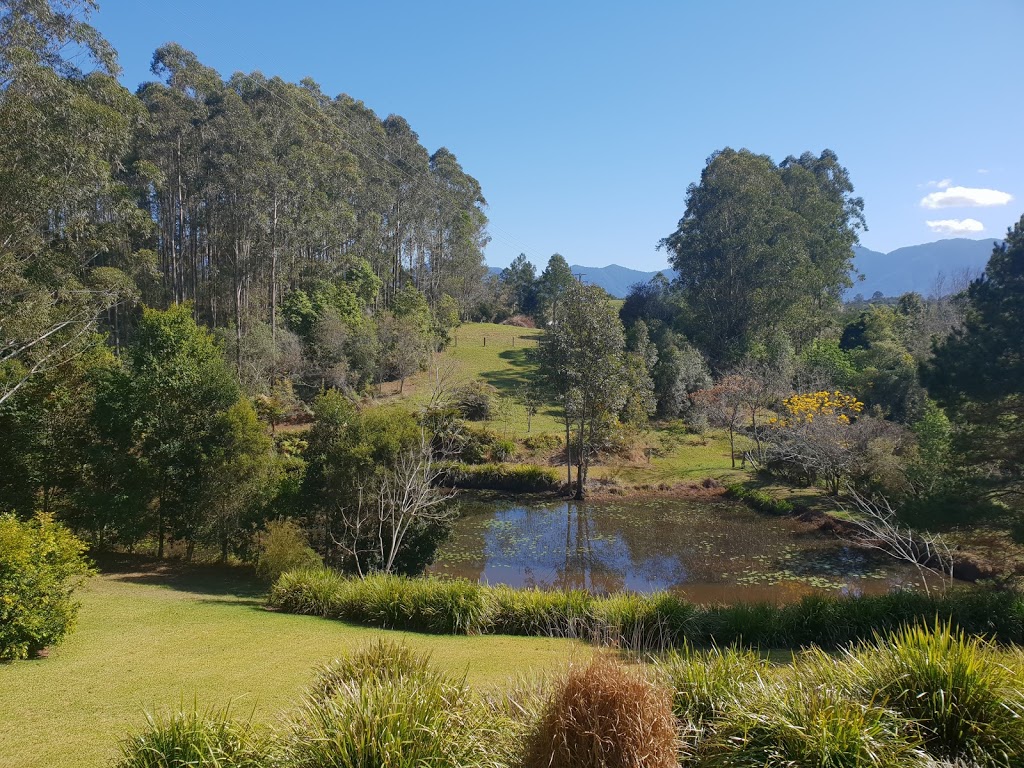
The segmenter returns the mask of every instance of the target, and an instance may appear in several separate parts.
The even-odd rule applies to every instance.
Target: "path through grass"
[[[109,574],[93,579],[83,593],[79,627],[49,658],[0,665],[0,767],[5,768],[39,768],[49,766],[96,768],[107,765],[117,753],[117,741],[142,723],[144,710],[166,711],[182,704],[222,707],[230,703],[234,713],[268,723],[289,707],[310,680],[315,666],[383,635],[406,641],[419,651],[429,651],[436,663],[462,674],[474,685],[498,684],[519,673],[553,667],[582,648],[568,641],[539,638],[433,636],[383,631],[315,618],[278,614],[264,610],[255,584],[244,578],[226,576],[219,570],[147,570]]]

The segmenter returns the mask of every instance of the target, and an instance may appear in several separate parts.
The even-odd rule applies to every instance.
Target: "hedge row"
[[[602,597],[579,591],[550,591],[481,585],[467,580],[376,575],[361,579],[348,577],[326,568],[285,572],[272,588],[268,604],[276,610],[349,621],[384,628],[451,634],[499,634],[574,637],[597,643],[635,648],[669,648],[687,644],[701,646],[735,644],[768,648],[824,647],[835,648],[911,625],[940,619],[970,634],[989,636],[1001,642],[1024,642],[1024,598],[1014,592],[964,588],[937,595],[899,591],[879,596],[841,596],[813,595],[786,606],[765,603],[707,606],[693,604],[667,592],[648,595],[625,593]]]

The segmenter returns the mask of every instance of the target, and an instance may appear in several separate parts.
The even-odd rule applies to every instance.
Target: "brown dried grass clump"
[[[573,665],[557,683],[546,704],[524,759],[524,768],[675,768],[678,764],[678,734],[669,691],[653,684],[640,669],[627,668],[607,657],[598,657],[585,666]]]

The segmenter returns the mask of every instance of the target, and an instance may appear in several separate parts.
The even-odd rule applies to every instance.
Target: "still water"
[[[741,601],[790,601],[812,592],[878,593],[917,586],[920,579],[917,570],[877,553],[851,547],[832,534],[823,533],[797,520],[762,515],[737,502],[721,499],[587,502],[555,501],[525,504],[518,500],[489,500],[468,496],[462,498],[461,515],[448,541],[442,545],[429,572],[462,577],[486,583],[557,589],[585,589],[597,594],[626,590],[645,593],[667,589],[699,603],[729,603]]]

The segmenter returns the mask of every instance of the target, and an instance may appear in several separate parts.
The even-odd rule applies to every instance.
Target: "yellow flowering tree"
[[[833,495],[838,493],[842,480],[856,471],[856,453],[853,448],[857,435],[855,424],[865,405],[854,396],[837,390],[794,394],[783,401],[783,413],[769,420],[771,428],[770,447],[766,454],[769,467],[804,480],[809,483],[823,482]]]

